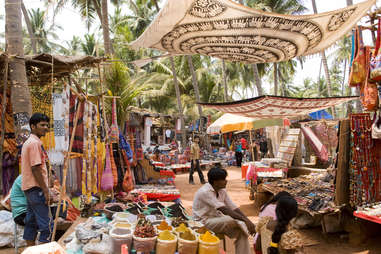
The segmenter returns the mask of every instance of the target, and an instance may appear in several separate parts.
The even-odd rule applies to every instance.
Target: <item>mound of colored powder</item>
[[[177,232],[182,233],[180,232],[184,232],[189,228],[186,227],[184,223],[181,223],[176,229]]]
[[[181,232],[180,234],[180,238],[184,239],[185,240],[192,241],[196,240],[194,233],[193,235],[192,232],[188,229],[186,229],[185,232]]]
[[[157,225],[157,229],[162,231],[167,230],[172,230],[172,227],[168,225],[169,224],[165,221],[162,221],[158,227]]]
[[[219,240],[216,236],[212,235],[209,231],[206,231],[206,233],[200,236],[200,239],[204,242],[210,242],[208,243],[218,242]]]
[[[167,240],[167,241],[171,240],[175,240],[175,236],[169,231],[167,230],[162,231],[159,235],[158,238],[158,239],[163,240]]]

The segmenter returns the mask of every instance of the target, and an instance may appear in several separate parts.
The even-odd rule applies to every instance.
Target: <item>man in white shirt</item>
[[[228,195],[225,188],[227,183],[227,171],[219,167],[215,167],[208,171],[208,183],[204,185],[196,192],[193,203],[193,218],[200,221],[210,230],[216,233],[222,233],[235,240],[235,253],[240,254],[251,254],[250,245],[248,239],[248,233],[253,234],[255,233],[255,226],[232,201]]]

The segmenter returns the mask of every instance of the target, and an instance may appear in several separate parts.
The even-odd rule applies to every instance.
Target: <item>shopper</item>
[[[41,113],[34,113],[29,122],[31,130],[31,135],[25,142],[22,148],[21,157],[22,189],[24,192],[27,199],[27,212],[25,220],[24,238],[29,246],[34,245],[36,240],[37,232],[40,232],[39,242],[44,243],[50,242],[52,227],[52,220],[50,215],[49,217],[49,208],[48,203],[50,198],[49,189],[48,171],[46,163],[48,159],[46,151],[44,149],[40,138],[44,136],[49,130],[49,117]]]
[[[240,141],[236,140],[235,143],[235,153],[236,163],[237,167],[241,167],[243,154],[242,145]]]
[[[15,223],[22,226],[25,226],[25,219],[27,212],[27,200],[25,195],[21,188],[22,182],[22,177],[23,176],[19,175],[14,182],[11,189],[10,194],[10,200],[12,212],[12,215]]]
[[[196,169],[198,173],[201,184],[203,184],[205,183],[204,176],[201,170],[200,165],[200,155],[199,138],[197,137],[195,137],[194,142],[193,141],[191,147],[190,152],[191,162],[191,166],[189,174],[189,184],[194,184],[193,174],[195,170]]]

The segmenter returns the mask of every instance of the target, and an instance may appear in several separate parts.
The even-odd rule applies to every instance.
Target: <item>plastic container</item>
[[[131,247],[132,241],[132,230],[127,228],[122,228],[114,227],[116,228],[112,228],[109,234],[111,238],[112,246],[112,253],[120,254],[121,252],[121,247],[123,244],[127,245],[128,249],[132,248]]]
[[[134,235],[133,236],[133,243],[134,249],[138,252],[145,252],[149,253],[151,251],[155,250],[155,245],[157,237],[157,236],[149,238],[145,238],[137,237]]]
[[[173,234],[175,238],[174,240],[160,240],[158,237],[156,244],[156,254],[173,254],[176,252],[177,244],[177,237]]]
[[[181,254],[197,254],[198,244],[198,240],[196,236],[196,240],[191,241],[189,240],[185,240],[179,237],[178,240],[178,253]]]
[[[219,240],[215,242],[205,242],[200,239],[199,240],[199,247],[198,254],[219,254],[219,250],[220,240]]]

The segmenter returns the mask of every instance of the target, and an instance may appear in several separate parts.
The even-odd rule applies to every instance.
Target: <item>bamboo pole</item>
[[[1,116],[1,124],[2,130],[1,134],[0,147],[0,154],[1,168],[3,171],[2,165],[4,164],[2,163],[3,157],[3,148],[5,133],[6,129],[5,128],[5,117],[7,101],[8,80],[8,66],[9,60],[7,55],[5,56],[4,67],[4,73],[3,77],[4,81],[3,90],[2,107]]]
[[[252,156],[252,161],[255,161],[254,150],[253,149],[252,134],[251,130],[249,130],[250,145],[250,148]]]
[[[83,101],[79,100],[79,101],[74,120],[74,124],[70,141],[68,152],[65,156],[63,171],[63,176],[60,194],[59,201],[57,207],[56,216],[54,222],[53,232],[52,236],[51,241],[54,241],[57,227],[57,225],[59,214],[61,207],[61,203],[63,199],[63,197],[66,192],[66,185],[67,171],[68,167],[69,157],[71,153],[75,135],[76,130],[79,116],[79,110],[82,106]]]

